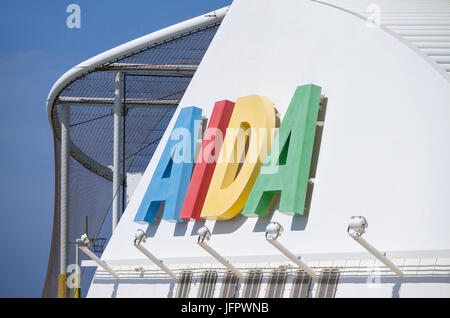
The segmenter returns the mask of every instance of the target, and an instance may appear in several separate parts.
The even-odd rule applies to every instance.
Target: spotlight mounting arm
[[[363,247],[380,261],[384,264],[396,274],[400,277],[404,277],[403,271],[399,269],[396,265],[369,243],[362,237],[368,225],[366,218],[362,216],[353,216],[350,220],[347,231],[350,237],[351,237]]]
[[[205,240],[209,240],[211,236],[211,232],[209,230],[205,225],[198,230],[198,235],[197,244],[201,247],[214,258],[227,268],[229,270],[235,274],[238,278],[243,279],[244,277],[243,273],[240,271],[235,267],[227,260],[217,252],[205,242]]]
[[[289,259],[297,265],[303,270],[310,276],[314,279],[318,276],[313,269],[303,262],[298,257],[276,240],[281,235],[283,231],[283,227],[277,222],[270,222],[266,228],[265,239],[270,243]]]
[[[176,274],[171,271],[166,265],[164,265],[162,261],[152,254],[149,250],[145,248],[145,247],[141,244],[146,242],[147,236],[144,230],[140,229],[138,229],[135,235],[135,237],[133,241],[133,245],[143,254],[162,270],[172,278],[172,279],[177,280],[177,278]]]
[[[106,271],[110,273],[111,275],[117,279],[120,279],[120,277],[106,262],[102,260],[93,253],[88,247],[90,243],[90,241],[86,234],[83,234],[80,239],[76,239],[78,240],[76,241],[81,243],[77,247],[81,250],[89,257],[101,267]]]

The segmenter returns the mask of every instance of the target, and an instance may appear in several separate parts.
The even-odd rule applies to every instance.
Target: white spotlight
[[[210,239],[211,233],[207,227],[205,226],[204,226],[200,228],[197,233],[198,235],[198,242],[203,242]]]
[[[352,216],[350,220],[347,231],[350,235],[361,236],[365,231],[365,230],[368,226],[368,224],[366,218],[362,216]]]
[[[276,240],[282,233],[284,229],[283,228],[278,222],[270,222],[266,228],[266,239],[271,240]]]
[[[80,239],[82,247],[83,246],[89,246],[90,242],[90,241],[87,234],[83,234]]]
[[[143,229],[138,229],[135,235],[134,244],[134,245],[144,243],[146,242],[147,236]]]

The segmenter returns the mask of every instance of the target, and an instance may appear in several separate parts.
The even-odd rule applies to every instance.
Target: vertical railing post
[[[67,253],[68,249],[68,225],[69,203],[69,175],[70,137],[70,105],[62,105],[61,122],[61,173],[60,213],[60,272],[58,282],[58,298],[64,298],[68,297],[67,278],[67,269],[68,257]]]
[[[113,162],[113,203],[112,226],[113,233],[119,221],[120,211],[120,186],[121,182],[120,177],[120,156],[121,148],[120,150],[121,140],[121,119],[123,110],[122,103],[122,98],[123,94],[122,87],[122,73],[118,71],[115,75],[115,89],[114,112],[114,121]]]
[[[80,242],[77,241],[79,241],[78,239],[75,243],[75,262],[76,268],[75,266],[74,286],[74,298],[81,298],[81,271],[79,261],[79,250],[78,252]]]

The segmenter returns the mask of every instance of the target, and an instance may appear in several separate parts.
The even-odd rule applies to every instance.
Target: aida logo
[[[321,88],[311,84],[297,87],[281,124],[278,123],[276,111],[273,104],[268,98],[257,95],[246,96],[238,98],[235,103],[227,100],[215,103],[207,128],[202,137],[201,146],[196,156],[195,146],[199,137],[202,110],[198,107],[186,107],[181,110],[135,217],[135,223],[153,223],[160,206],[164,203],[163,220],[178,222],[203,219],[214,220],[228,220],[240,213],[248,217],[260,217],[264,216],[274,195],[280,195],[279,211],[292,215],[303,215],[305,204],[321,94]]]

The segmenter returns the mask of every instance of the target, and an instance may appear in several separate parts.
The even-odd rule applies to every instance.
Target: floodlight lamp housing
[[[146,242],[147,236],[144,230],[140,229],[138,229],[135,235],[135,237],[134,242],[133,240],[134,245],[138,245]]]
[[[204,226],[199,229],[197,235],[198,233],[198,242],[204,242],[206,238],[207,241],[208,240],[210,239],[211,233],[209,229],[205,226]]]
[[[84,246],[89,246],[90,242],[89,238],[88,238],[87,234],[83,234],[80,239],[81,241],[81,245]]]
[[[365,233],[367,226],[368,228],[368,223],[365,217],[361,216],[352,216],[349,223],[347,231],[349,235],[358,237],[363,236],[361,235]]]
[[[270,222],[266,228],[266,231],[265,236],[267,240],[276,240],[282,233],[284,229],[283,228],[278,222]]]

